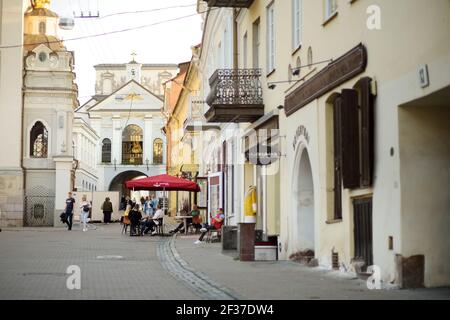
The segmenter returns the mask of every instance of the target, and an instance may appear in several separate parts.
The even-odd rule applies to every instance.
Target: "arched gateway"
[[[293,213],[294,217],[293,222],[293,239],[295,242],[295,247],[297,251],[315,250],[315,214],[314,191],[313,178],[311,164],[309,154],[306,148],[305,147],[299,148],[294,168],[293,195]]]
[[[126,171],[119,174],[114,177],[109,186],[109,191],[117,191],[120,193],[120,197],[124,195],[125,196],[129,196],[131,192],[124,186],[125,182],[130,180],[147,177],[147,175],[139,171],[132,170],[130,171]]]

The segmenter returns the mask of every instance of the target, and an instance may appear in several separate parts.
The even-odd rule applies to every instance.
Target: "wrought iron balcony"
[[[205,0],[208,4],[209,7],[224,7],[243,8],[249,8],[255,0]]]
[[[261,69],[218,69],[212,76],[209,81],[211,89],[206,101],[210,108],[205,115],[207,122],[232,122],[236,123],[249,122],[254,122],[264,115],[264,108],[262,90],[260,79],[261,75]]]

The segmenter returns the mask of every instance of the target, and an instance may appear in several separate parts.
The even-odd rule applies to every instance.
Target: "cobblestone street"
[[[203,244],[199,246],[194,245],[195,236],[181,237],[131,237],[120,234],[121,227],[117,224],[105,226],[100,225],[94,230],[82,233],[77,225],[71,233],[61,229],[44,228],[40,229],[17,229],[3,230],[0,234],[0,299],[178,299],[182,300],[211,299],[230,300],[239,299],[450,299],[450,289],[440,289],[405,291],[394,290],[370,291],[365,288],[364,282],[341,275],[317,269],[309,269],[290,262],[264,262],[244,263],[234,260],[232,256],[220,254],[220,244]],[[81,290],[68,290],[65,285],[69,275],[65,272],[70,265],[78,265],[81,269]]]

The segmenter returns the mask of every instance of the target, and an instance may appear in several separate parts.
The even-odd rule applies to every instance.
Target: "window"
[[[334,213],[334,219],[342,219],[342,188],[347,189],[355,189],[363,187],[370,187],[373,183],[374,159],[374,96],[371,92],[371,79],[366,77],[361,79],[357,84],[354,89],[344,89],[341,93],[334,101],[333,113],[334,127],[333,133],[334,145],[334,190],[335,194],[334,201],[335,206]]]
[[[274,13],[274,2],[267,7],[267,73],[269,74],[275,70],[275,36]]]
[[[248,36],[247,32],[246,32],[243,38],[243,51],[242,49],[243,55],[243,67],[244,69],[248,68]]]
[[[253,68],[258,69],[260,68],[260,61],[259,57],[260,47],[260,19],[258,18],[253,24]]]
[[[111,140],[106,138],[106,139],[103,140],[102,145],[102,163],[111,163]]]
[[[34,125],[31,130],[30,135],[30,156],[33,158],[48,158],[48,132],[46,128],[41,121],[37,121]]]
[[[334,100],[333,107],[333,137],[334,141],[333,145],[334,155],[334,215],[333,213],[334,220],[342,220],[342,158],[342,152],[341,150],[342,146],[341,121],[342,99],[340,95]]]
[[[337,0],[324,0],[325,2],[325,19],[329,19],[331,16],[337,12]]]
[[[123,130],[122,141],[122,164],[131,165],[143,165],[143,130],[139,126],[135,125],[129,125]]]
[[[219,66],[219,68],[224,68],[224,60],[222,47],[222,43],[220,42],[219,41],[217,48],[217,54]]]
[[[293,16],[292,23],[292,39],[293,51],[297,50],[301,45],[301,0],[292,0],[292,12]]]
[[[163,164],[163,140],[158,138],[154,140],[153,145],[153,163],[156,164]]]
[[[313,54],[312,49],[310,46],[308,49],[307,56],[309,69],[312,69],[313,65],[312,67],[313,61]]]
[[[230,66],[230,65],[229,61],[231,60],[229,54],[229,47],[230,47],[229,43],[228,34],[228,30],[226,29],[224,30],[223,39],[223,55],[222,53],[223,58],[222,67],[225,68],[229,68]]]
[[[296,68],[300,69],[302,65],[301,66],[301,61],[300,57],[297,57],[296,64]]]
[[[40,22],[39,25],[39,34],[43,35],[46,34],[46,23],[44,22]]]

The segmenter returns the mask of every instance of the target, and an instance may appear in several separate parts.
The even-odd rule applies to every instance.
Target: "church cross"
[[[135,62],[135,57],[137,56],[136,52],[133,51],[131,54],[133,60],[131,61]]]

